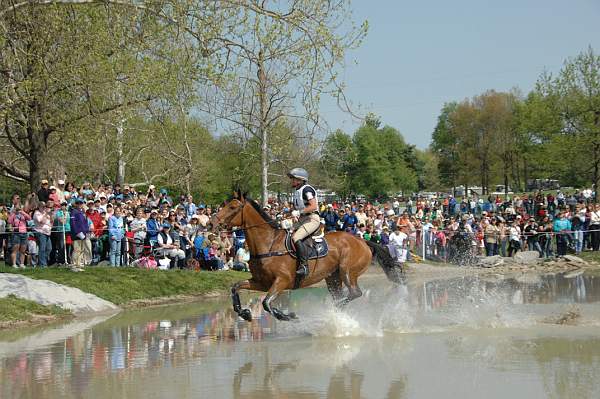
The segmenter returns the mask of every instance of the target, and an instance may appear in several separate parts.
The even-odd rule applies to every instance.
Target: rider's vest
[[[317,202],[317,210],[318,208],[318,200],[316,190],[311,186],[306,184],[301,187],[294,192],[293,202],[294,208],[302,213],[302,212],[312,198],[314,198]]]

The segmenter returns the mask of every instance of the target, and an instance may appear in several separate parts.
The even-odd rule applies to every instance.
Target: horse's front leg
[[[290,282],[285,279],[277,278],[269,290],[267,294],[262,303],[265,310],[270,313],[279,320],[288,321],[292,319],[296,319],[296,315],[291,311],[288,315],[277,308],[270,305],[277,297],[282,291],[290,287]]]
[[[252,321],[252,315],[250,309],[244,309],[242,308],[238,291],[241,289],[253,290],[260,291],[264,291],[264,288],[251,279],[237,282],[231,288],[231,295],[233,306],[234,311],[242,318],[247,321]]]

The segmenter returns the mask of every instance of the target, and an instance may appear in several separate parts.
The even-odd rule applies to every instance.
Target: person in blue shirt
[[[570,232],[572,228],[570,220],[567,219],[565,213],[561,210],[556,218],[553,223],[553,231],[555,232],[556,236],[557,256],[562,256],[566,255],[567,251],[568,242],[570,237]]]
[[[161,228],[157,219],[158,211],[155,209],[153,209],[150,214],[150,216],[147,221],[146,224],[147,239],[151,247],[156,247],[158,239],[158,235],[161,229]]]
[[[342,226],[343,231],[349,232],[353,234],[356,232],[356,227],[358,223],[358,220],[354,213],[354,211],[350,208],[346,208],[347,212],[342,219],[343,221],[343,228]]]
[[[122,215],[122,211],[120,207],[116,207],[113,215],[109,218],[108,223],[108,231],[110,246],[110,253],[109,257],[111,266],[116,267],[121,265],[121,244],[124,237],[124,223]]]
[[[324,219],[325,223],[325,231],[327,232],[336,231],[337,229],[337,223],[339,219],[338,215],[333,208],[332,204],[328,204],[327,206],[327,210],[326,211],[322,213],[321,217]]]

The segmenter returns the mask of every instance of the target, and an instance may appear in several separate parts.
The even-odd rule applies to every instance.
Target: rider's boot
[[[296,273],[298,276],[305,277],[309,274],[308,263],[308,256],[307,249],[305,245],[302,241],[299,240],[294,243],[296,248],[296,254],[298,262]]]

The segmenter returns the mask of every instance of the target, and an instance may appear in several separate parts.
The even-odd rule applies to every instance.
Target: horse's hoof
[[[248,309],[243,309],[238,313],[241,318],[249,322],[252,321],[252,315],[250,310]]]
[[[273,308],[272,311],[273,316],[277,319],[281,321],[289,321],[290,319],[290,315],[288,315],[282,312],[275,308]]]

